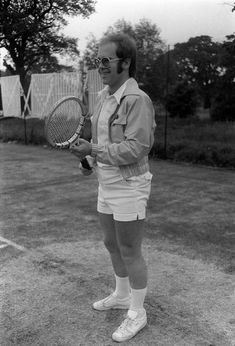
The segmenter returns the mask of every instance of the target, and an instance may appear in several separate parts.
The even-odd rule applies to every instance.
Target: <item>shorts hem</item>
[[[114,220],[117,221],[121,221],[125,222],[129,221],[144,220],[145,218],[145,216],[137,214],[133,215],[134,214],[130,215],[122,215],[124,214],[120,215],[114,214],[113,217]]]
[[[97,209],[97,212],[100,213],[109,215],[113,215],[113,213],[114,212],[105,210]]]
[[[144,212],[140,212],[138,213],[132,213],[126,214],[114,213],[113,216],[114,220],[119,221],[132,221],[141,220],[145,219],[146,215],[146,213]]]
[[[103,209],[99,207],[97,208],[97,212],[104,214],[111,215],[113,215],[113,219],[116,221],[131,221],[142,220],[146,218],[146,211],[139,212],[125,213],[117,213],[110,211],[112,210]]]

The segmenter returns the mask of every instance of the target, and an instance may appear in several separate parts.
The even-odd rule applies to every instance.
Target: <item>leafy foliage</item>
[[[224,70],[224,75],[221,77],[229,82],[231,82],[235,80],[235,34],[230,35],[226,36],[226,41],[224,41],[221,47],[222,48],[220,52],[220,65],[223,70]]]
[[[154,73],[154,66],[157,60],[166,49],[165,45],[160,37],[160,31],[158,27],[154,24],[143,18],[135,27],[135,31],[137,46],[137,53],[138,51],[137,60],[137,78],[140,84],[143,88],[150,96],[150,97],[155,98],[156,84],[160,84],[158,77],[158,75]]]
[[[152,74],[153,66],[160,55],[161,55],[165,48],[165,46],[160,36],[160,31],[157,26],[146,19],[142,19],[134,26],[124,20],[118,21],[113,26],[108,29],[107,33],[112,32],[123,32],[128,34],[135,39],[137,48],[137,68],[136,77],[141,87],[153,98],[155,98],[155,92],[153,83],[153,79],[158,78]]]
[[[219,121],[235,121],[235,35],[227,35],[227,40],[223,42],[221,51],[220,52],[220,62],[221,74],[218,81],[217,85],[217,89],[214,96],[211,109],[211,116],[212,120]]]
[[[5,66],[11,71],[20,75],[22,84],[24,84],[26,74],[32,71],[33,67],[41,62],[46,61],[45,68],[59,62],[51,55],[65,53],[78,56],[79,52],[77,48],[77,39],[67,37],[58,32],[68,23],[64,16],[70,16],[81,15],[86,17],[94,11],[94,0],[33,0],[2,0],[0,3],[0,47],[4,47],[8,52],[11,60],[5,62]]]
[[[94,61],[97,56],[98,52],[98,42],[94,35],[92,33],[89,37],[87,45],[83,55],[83,61],[87,69],[95,69],[96,67]]]
[[[175,88],[166,98],[166,108],[169,112],[171,117],[174,117],[185,118],[189,116],[194,114],[197,104],[197,99],[195,91],[196,90],[185,82],[180,82]]]
[[[112,26],[110,26],[104,34],[105,35],[112,33],[119,32],[123,32],[134,38],[136,42],[138,55],[137,58],[137,75],[136,77],[140,84],[143,89],[148,92],[151,97],[154,98],[156,97],[155,88],[155,83],[153,84],[158,77],[152,74],[153,67],[157,60],[160,55],[165,50],[165,45],[160,37],[160,31],[157,26],[146,19],[141,19],[138,24],[134,26],[130,23],[123,19],[118,21]],[[93,34],[89,39],[83,58],[85,62],[88,69],[94,68],[94,58],[96,57],[98,49],[98,41]]]
[[[226,167],[235,168],[235,146],[234,125],[227,122],[212,122],[209,120],[200,120],[195,117],[191,119],[169,118],[168,120],[167,147],[165,152],[165,134],[164,130],[165,126],[165,122],[164,117],[159,116],[158,119],[158,125],[155,136],[155,142],[151,152],[151,156],[164,159],[166,158],[179,161],[183,161],[212,166]]]
[[[220,48],[220,44],[213,42],[210,36],[203,35],[191,38],[185,43],[178,43],[176,44],[172,53],[177,66],[178,66],[178,79],[183,81],[187,80],[196,88],[204,100],[204,107],[206,108],[210,107],[212,95],[219,75],[218,66],[218,55]]]
[[[215,121],[235,121],[235,83],[231,85],[227,83],[223,83],[223,87],[218,91],[216,96],[214,99],[211,109],[211,119]]]

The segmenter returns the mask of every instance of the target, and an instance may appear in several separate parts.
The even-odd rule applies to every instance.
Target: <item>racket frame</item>
[[[75,96],[65,96],[54,104],[52,108],[48,114],[46,118],[45,127],[45,136],[50,145],[56,148],[61,149],[68,149],[72,143],[73,143],[80,137],[82,128],[84,124],[87,114],[85,106],[79,98]],[[79,121],[79,124],[73,136],[67,140],[61,143],[52,142],[47,134],[48,134],[48,128],[50,124],[50,120],[53,116],[54,112],[57,110],[60,105],[69,100],[72,100],[77,102],[80,106],[82,113],[82,115]]]

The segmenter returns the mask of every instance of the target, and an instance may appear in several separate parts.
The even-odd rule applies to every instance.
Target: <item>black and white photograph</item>
[[[0,346],[191,346],[235,346],[235,2],[219,0],[0,0]]]

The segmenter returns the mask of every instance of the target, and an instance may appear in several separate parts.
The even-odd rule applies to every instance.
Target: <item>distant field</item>
[[[155,137],[155,142],[151,154],[153,158],[165,158],[176,161],[182,161],[212,166],[231,168],[235,168],[235,123],[229,122],[219,123],[221,122],[211,122],[204,112],[200,118],[188,119],[175,119],[168,117],[167,124],[167,141],[165,146],[165,119],[164,114],[157,115],[157,127]],[[44,135],[44,121],[37,118],[30,118],[25,121],[19,118],[10,117],[8,118],[0,118],[0,140],[4,142],[13,141],[25,142],[35,144],[45,144],[46,142]]]
[[[235,123],[229,122],[212,122],[208,119],[202,120],[196,118],[191,120],[167,118],[167,127],[166,146],[165,143],[165,117],[160,115],[157,119],[157,125],[154,147],[152,151],[153,156],[171,159],[179,161],[184,161],[208,165],[222,167],[235,168]]]

